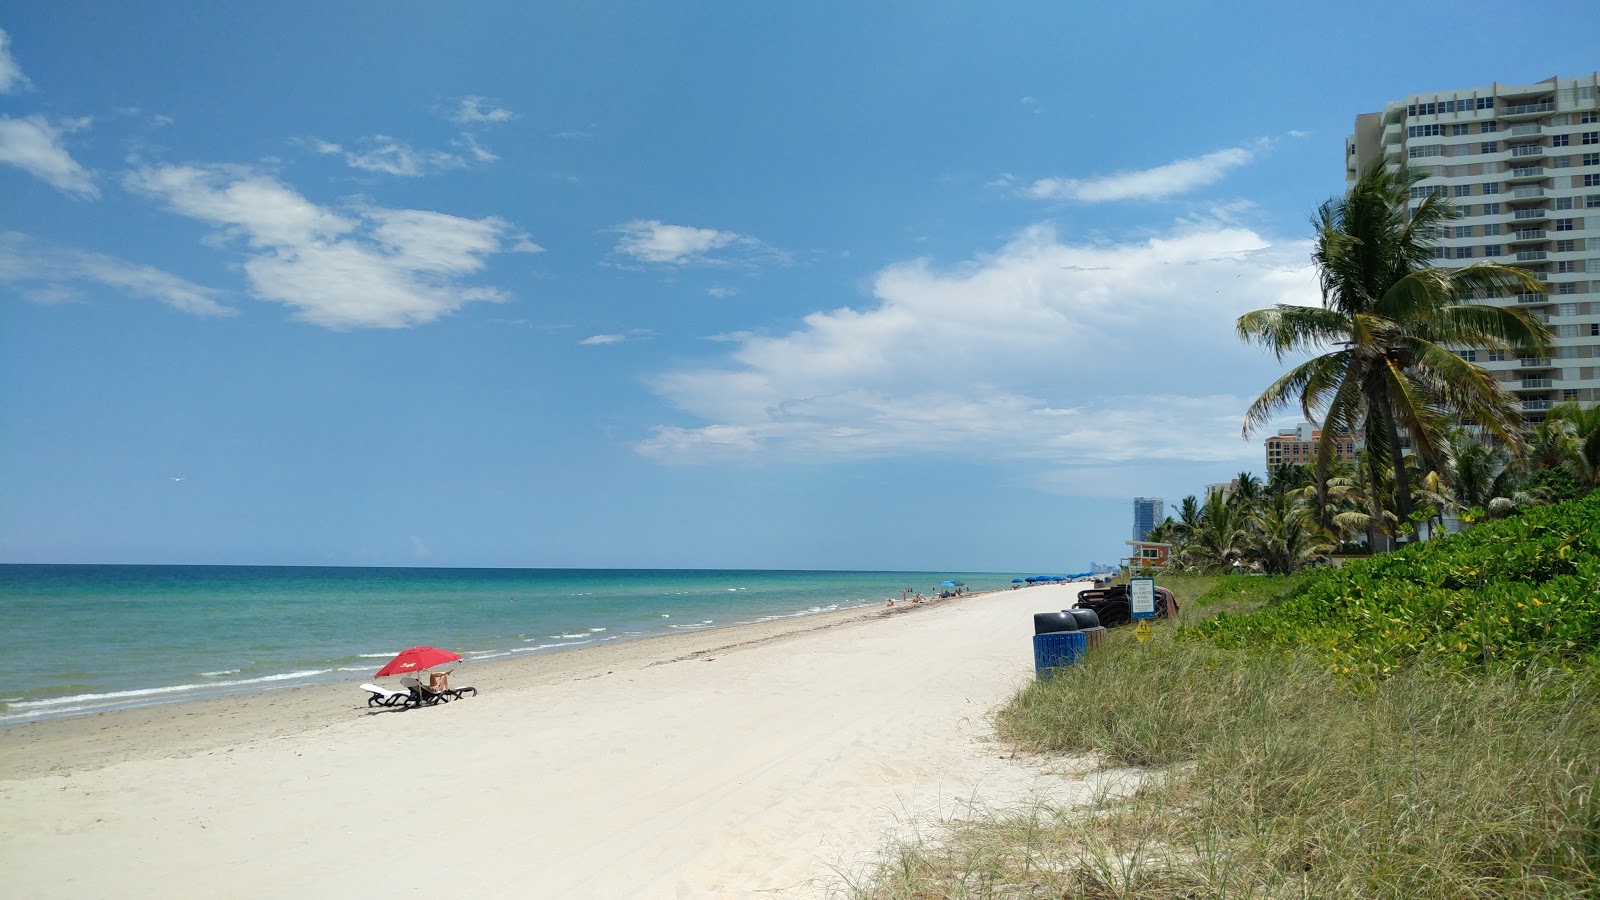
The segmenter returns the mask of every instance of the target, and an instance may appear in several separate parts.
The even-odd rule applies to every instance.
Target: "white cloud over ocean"
[[[15,285],[24,296],[36,302],[52,303],[76,300],[80,296],[79,285],[86,283],[104,285],[127,295],[157,300],[184,312],[205,316],[236,315],[236,310],[219,302],[220,291],[205,287],[153,267],[86,250],[44,244],[18,232],[0,233],[0,282]]]
[[[10,37],[4,29],[0,29],[0,94],[17,93],[30,88],[31,84],[12,55],[10,48]]]
[[[1232,336],[1233,318],[1247,310],[1282,302],[1315,304],[1319,298],[1306,242],[1274,242],[1245,226],[1213,220],[1181,223],[1165,233],[1120,243],[1063,242],[1048,224],[1025,228],[998,251],[946,270],[921,260],[888,266],[876,275],[868,305],[810,313],[800,328],[781,336],[730,335],[732,353],[710,364],[665,372],[652,381],[654,391],[703,425],[661,425],[636,448],[644,455],[668,462],[841,460],[921,455],[1030,462],[1041,470],[1158,460],[1220,463],[1252,451],[1240,439],[1241,414],[1252,396],[1213,377],[1220,368],[1271,364]]]
[[[353,202],[337,208],[318,205],[271,175],[240,166],[165,165],[142,168],[129,173],[123,181],[129,190],[161,201],[174,212],[216,227],[222,243],[244,249],[244,271],[256,297],[288,305],[300,319],[329,328],[404,327],[430,322],[471,302],[502,302],[510,297],[498,288],[465,284],[464,279],[481,271],[490,257],[505,252],[535,252],[540,249],[504,220],[494,217],[471,219],[426,210],[394,209]]]

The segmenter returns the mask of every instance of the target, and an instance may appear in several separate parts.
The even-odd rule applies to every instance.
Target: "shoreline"
[[[3,778],[29,777],[109,764],[118,759],[116,747],[101,747],[95,736],[115,729],[119,742],[135,731],[163,731],[187,719],[211,716],[243,717],[236,733],[197,735],[196,752],[213,749],[224,740],[251,740],[279,733],[273,722],[278,706],[329,710],[327,721],[306,723],[309,729],[334,724],[346,718],[334,712],[361,711],[387,714],[395,711],[366,707],[367,694],[358,684],[378,681],[372,675],[353,675],[336,681],[322,680],[295,685],[272,685],[224,695],[159,700],[92,712],[71,712],[0,723],[0,759],[8,760]],[[498,657],[461,666],[453,680],[458,687],[473,686],[485,692],[520,687],[530,683],[561,683],[613,674],[618,668],[651,667],[869,620],[919,613],[944,605],[1007,592],[989,591],[968,593],[959,598],[935,598],[920,604],[866,605],[624,639],[608,643]],[[41,769],[39,760],[55,760]]]
[[[573,897],[824,896],[875,862],[886,838],[911,834],[969,812],[1050,799],[1068,804],[1084,802],[1106,786],[1088,765],[1023,759],[995,740],[990,714],[1033,677],[1031,613],[1069,604],[1072,585],[994,592],[920,605],[855,609],[476,665],[452,680],[480,688],[478,696],[410,711],[367,708],[365,694],[352,685],[331,685],[47,720],[0,729],[0,862],[14,891],[30,897],[170,896],[172,892],[272,898],[299,893],[377,897],[402,892]],[[442,849],[423,866],[405,865],[421,840]]]

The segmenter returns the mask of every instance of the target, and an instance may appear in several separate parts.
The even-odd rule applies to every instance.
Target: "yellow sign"
[[[1150,640],[1153,630],[1149,620],[1140,620],[1134,629],[1134,635],[1138,642],[1143,644]]]

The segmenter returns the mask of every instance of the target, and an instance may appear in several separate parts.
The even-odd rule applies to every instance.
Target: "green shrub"
[[[1379,680],[1414,664],[1456,670],[1593,666],[1600,662],[1600,493],[1596,496],[1537,509],[1516,518],[1481,525],[1466,532],[1310,576],[1283,601],[1250,615],[1222,615],[1185,630],[1185,639],[1201,639],[1222,648],[1276,648],[1309,652],[1342,677]]]

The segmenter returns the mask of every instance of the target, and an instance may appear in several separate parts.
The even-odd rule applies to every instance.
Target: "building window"
[[[1483,215],[1496,215],[1500,214],[1500,203],[1486,203],[1483,207]]]
[[[1574,240],[1569,239],[1567,240],[1558,240],[1555,247],[1556,252],[1571,252],[1576,249]]]
[[[1587,166],[1596,165],[1600,165],[1600,153],[1585,153],[1582,157],[1582,165]]]
[[[1487,352],[1487,358],[1489,362],[1503,362],[1506,358],[1504,352],[1491,350]]]
[[[1456,226],[1454,229],[1454,237],[1459,238],[1468,238],[1472,237],[1472,226]]]
[[[1574,260],[1562,260],[1556,262],[1556,270],[1557,274],[1572,273],[1576,271]]]
[[[1562,147],[1570,145],[1570,134],[1557,134],[1552,136],[1552,147]]]
[[[1600,130],[1593,132],[1584,132],[1582,135],[1582,144],[1589,145],[1600,144]]]
[[[1558,156],[1553,159],[1552,166],[1558,169],[1571,167],[1571,158],[1566,156]]]
[[[1442,126],[1438,124],[1422,125],[1408,127],[1408,137],[1413,138],[1420,137],[1443,136]]]
[[[1600,173],[1587,173],[1583,175],[1583,186],[1587,187],[1600,186]]]
[[[1585,208],[1600,208],[1600,194],[1595,195],[1587,195],[1585,198]]]
[[[1582,112],[1580,116],[1580,123],[1585,124],[1594,123],[1600,120],[1600,112],[1591,110]]]
[[[1492,97],[1482,97],[1476,98],[1476,109],[1481,110],[1488,109],[1492,110],[1494,107],[1494,98]],[[1493,122],[1487,122],[1485,125],[1492,126],[1486,130],[1492,130]]]
[[[1501,232],[1501,227],[1500,223],[1488,223],[1482,226],[1484,236],[1488,236],[1499,235]]]
[[[1480,144],[1480,153],[1485,154],[1490,154],[1498,152],[1498,141],[1489,141]]]
[[[1562,282],[1557,285],[1557,295],[1576,295],[1578,286],[1576,282]]]
[[[1562,389],[1562,402],[1568,402],[1577,400],[1579,392],[1577,389]]]
[[[1561,197],[1556,198],[1555,207],[1558,210],[1569,210],[1573,208],[1573,202],[1574,198],[1568,197]]]
[[[1454,186],[1453,193],[1454,197],[1466,197],[1471,196],[1471,184],[1459,184]]]
[[[1443,145],[1434,144],[1436,145],[1427,145],[1415,146],[1408,148],[1407,153],[1409,159],[1425,158],[1430,157],[1439,157],[1445,155]]]
[[[1498,244],[1492,244],[1484,246],[1484,257],[1493,257],[1502,255],[1502,247]]]
[[[1452,136],[1460,136],[1469,134],[1469,125],[1465,123],[1461,123],[1452,125]]]
[[[1436,189],[1434,186],[1412,186],[1409,191],[1409,199],[1414,200],[1424,199],[1432,195]]]
[[[1578,305],[1575,303],[1563,303],[1557,305],[1557,316],[1568,317],[1578,315]]]
[[[1556,219],[1554,223],[1554,230],[1559,232],[1562,231],[1570,231],[1574,230],[1574,219],[1570,218],[1565,218],[1561,219]]]
[[[1500,194],[1500,184],[1497,182],[1489,182],[1482,185],[1482,193],[1486,195]]]
[[[1600,323],[1591,323],[1587,326],[1588,332],[1588,336],[1600,336]]]
[[[1476,350],[1466,350],[1464,351],[1460,351],[1459,354],[1463,360],[1470,362],[1476,362]]]
[[[1456,259],[1469,259],[1474,257],[1473,248],[1469,246],[1465,246],[1456,248]]]

